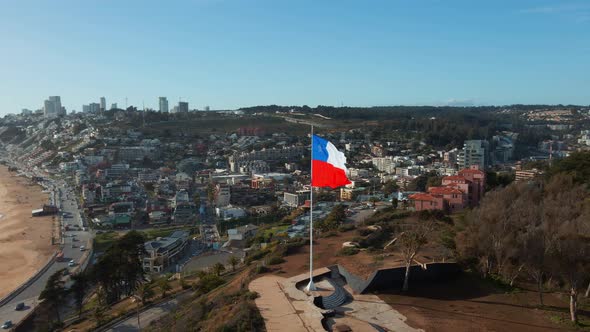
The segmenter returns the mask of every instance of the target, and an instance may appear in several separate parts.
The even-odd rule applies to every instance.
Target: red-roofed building
[[[433,195],[438,195],[442,196],[445,202],[445,208],[448,212],[452,213],[460,211],[467,206],[467,195],[461,190],[455,187],[449,186],[442,186],[440,187],[430,187],[428,190],[429,193]]]
[[[485,188],[485,180],[486,182],[485,173],[476,165],[472,165],[470,168],[459,171],[459,176],[463,176],[467,180],[471,182],[470,188],[469,201],[470,206],[478,206],[479,202],[483,196]]]
[[[471,182],[463,177],[464,176],[457,175],[451,176],[443,177],[442,182],[442,186],[454,188],[459,190],[463,193],[465,197],[465,201],[464,205],[467,206],[469,205],[469,197]]]
[[[432,187],[428,188],[428,193],[420,193],[412,195],[409,197],[414,203],[415,211],[430,210],[442,210],[452,213],[460,211],[469,206],[473,207],[477,205],[483,196],[485,185],[485,173],[476,166],[470,168],[461,170],[458,175],[444,177],[442,180],[442,186]]]
[[[416,211],[429,210],[445,210],[445,204],[444,199],[442,195],[434,195],[426,193],[418,193],[409,196],[409,199],[414,202]]]

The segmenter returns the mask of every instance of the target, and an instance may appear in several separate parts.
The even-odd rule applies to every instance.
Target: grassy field
[[[116,240],[124,234],[124,232],[111,231],[107,231],[101,234],[97,234],[94,240],[94,251],[102,252],[109,248]],[[139,231],[145,235],[146,240],[151,240],[155,239],[159,237],[165,237],[169,235],[176,230],[185,230],[191,232],[191,228],[183,227],[169,227],[165,228],[156,228]]]
[[[166,228],[161,229],[159,228],[157,229],[151,229],[143,231],[140,231],[145,235],[146,239],[146,240],[150,240],[154,239],[158,237],[166,237],[170,235],[175,229]]]
[[[192,227],[170,227],[166,228],[157,228],[145,230],[141,231],[144,235],[146,238],[146,240],[152,240],[158,237],[166,237],[173,233],[174,231],[179,230],[184,230],[189,232],[190,233],[194,233]]]
[[[264,236],[267,237],[268,237],[271,232],[274,236],[275,235],[286,232],[289,226],[290,225],[277,225],[279,226],[274,226],[264,230]]]
[[[121,235],[117,232],[113,231],[109,231],[101,234],[97,234],[94,240],[94,250],[97,252],[103,252],[111,246],[120,236]]]

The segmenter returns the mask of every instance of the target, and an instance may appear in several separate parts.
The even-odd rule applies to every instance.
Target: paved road
[[[316,331],[311,327],[306,326],[306,322],[301,318],[304,314],[301,308],[296,308],[289,299],[281,287],[281,283],[287,279],[274,275],[266,275],[252,281],[248,286],[250,290],[258,293],[260,295],[254,300],[264,320],[265,326],[267,331],[303,332]]]
[[[364,209],[360,210],[355,210],[355,213],[351,216],[347,218],[355,223],[355,225],[359,225],[368,218],[373,215],[376,211],[376,210],[380,210],[387,207],[386,205],[377,205],[375,209],[371,208]]]
[[[68,217],[63,218],[63,225],[78,226],[78,230],[65,232],[64,242],[62,245],[65,259],[61,262],[53,262],[49,268],[34,282],[26,288],[21,291],[17,296],[0,308],[0,323],[10,319],[14,325],[21,321],[38,303],[38,296],[44,288],[47,281],[50,276],[57,271],[64,268],[73,269],[72,267],[68,267],[68,262],[71,258],[78,264],[83,254],[79,247],[81,245],[88,247],[89,243],[93,236],[90,232],[82,230],[82,222],[77,204],[75,200],[75,194],[69,190],[63,182],[54,182],[54,185],[57,189],[60,208],[61,212],[66,212]],[[25,303],[25,310],[19,311],[14,311],[15,305],[21,302]],[[74,248],[71,247],[74,243]]]
[[[146,328],[145,327],[162,317],[173,310],[182,301],[189,298],[193,294],[190,292],[183,293],[171,300],[159,304],[155,306],[140,312],[139,319],[139,326],[137,315],[134,315],[116,324],[107,331],[124,332],[140,331],[140,327]]]

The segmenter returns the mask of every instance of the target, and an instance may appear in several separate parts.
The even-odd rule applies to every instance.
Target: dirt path
[[[520,291],[512,293],[504,293],[479,280],[464,276],[459,279],[434,285],[416,284],[410,285],[411,289],[409,293],[403,294],[397,291],[379,295],[379,297],[406,316],[409,325],[429,331],[455,332],[470,331],[564,331],[571,330],[565,325],[561,325],[552,321],[550,316],[561,315],[563,310],[568,310],[563,302],[554,296],[546,295],[544,300],[550,309],[545,310],[534,308],[538,302],[538,296],[535,292],[525,291]]]

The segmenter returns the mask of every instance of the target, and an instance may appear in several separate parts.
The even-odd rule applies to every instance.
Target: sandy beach
[[[9,172],[6,167],[0,165],[0,299],[29,278],[46,263],[49,258],[58,247],[51,245],[51,240],[53,217],[49,216],[32,218],[31,210],[41,207],[48,202],[49,194],[42,192],[43,188],[22,177],[17,177],[15,173]]]

